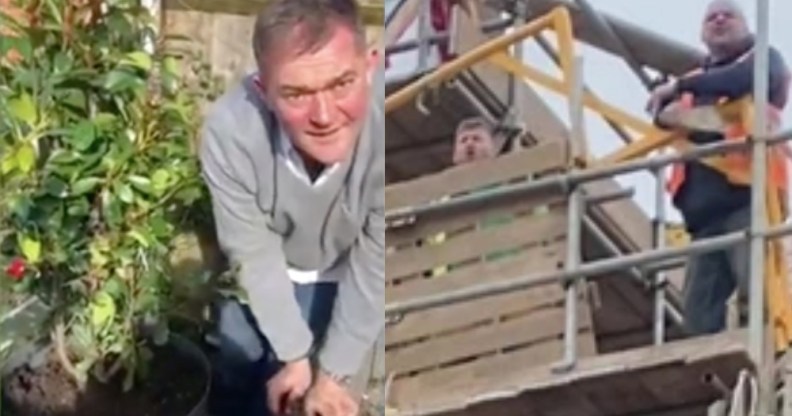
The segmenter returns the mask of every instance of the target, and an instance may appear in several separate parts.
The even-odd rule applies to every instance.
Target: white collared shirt
[[[283,128],[280,128],[279,141],[278,145],[279,155],[284,158],[286,164],[291,172],[307,184],[316,187],[321,186],[334,171],[339,167],[340,163],[336,163],[325,168],[318,178],[312,182],[306,168],[302,157],[297,151],[288,135]]]
[[[318,178],[312,182],[308,173],[301,155],[297,151],[286,132],[280,127],[279,138],[277,145],[277,155],[283,159],[291,172],[310,186],[315,187],[320,187],[337,168],[341,164],[337,163],[325,168]],[[337,282],[339,277],[338,274],[331,271],[307,271],[294,269],[289,267],[287,271],[291,281],[297,284],[311,284],[319,282]]]

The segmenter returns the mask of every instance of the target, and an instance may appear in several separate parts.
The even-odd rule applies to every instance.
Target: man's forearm
[[[753,90],[754,66],[753,57],[734,64],[713,69],[697,75],[680,78],[677,87],[680,92],[689,92],[695,95],[720,96],[732,99],[737,99],[751,94]],[[783,79],[786,75],[787,68],[780,54],[772,48],[769,57],[769,84],[771,88],[782,83]]]
[[[326,339],[319,353],[319,362],[322,369],[336,375],[351,376],[357,372],[365,355],[371,347],[384,326],[384,216],[379,213],[370,217],[366,231],[353,248],[349,255],[347,273],[340,282],[338,296]]]
[[[264,254],[251,259],[242,260],[242,266],[240,270],[239,281],[241,286],[247,294],[248,304],[256,321],[259,330],[263,333],[279,361],[288,362],[308,357],[313,344],[313,336],[301,312],[295,297],[293,284],[288,277],[277,272],[278,268],[274,266],[278,260]]]
[[[740,97],[749,93],[752,87],[753,77],[753,71],[752,62],[749,60],[725,67],[712,69],[702,74],[681,78],[678,82],[678,90],[681,92],[688,92],[696,95],[717,96],[721,96],[734,99]]]

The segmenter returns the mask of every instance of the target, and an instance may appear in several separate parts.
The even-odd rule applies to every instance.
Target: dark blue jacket
[[[683,215],[688,231],[695,235],[698,231],[710,227],[713,223],[735,211],[750,207],[751,195],[750,187],[730,183],[722,173],[698,161],[692,161],[685,164],[686,175],[684,184],[674,196],[673,202]],[[752,53],[745,59],[740,59],[752,50],[754,43],[750,38],[738,54],[718,62],[708,58],[702,66],[703,73],[682,78],[678,82],[677,97],[687,92],[694,95],[694,105],[712,105],[722,98],[737,99],[750,95],[753,91],[754,62]],[[780,53],[775,48],[770,48],[769,57],[769,103],[781,109],[787,104],[787,67]],[[723,135],[709,132],[694,132],[688,138],[696,144],[705,144],[719,141],[724,139]]]

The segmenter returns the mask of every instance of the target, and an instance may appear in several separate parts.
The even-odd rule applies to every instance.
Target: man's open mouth
[[[313,138],[316,143],[321,144],[329,144],[334,143],[337,139],[336,135],[341,129],[337,128],[329,131],[317,132],[307,132],[308,135]]]

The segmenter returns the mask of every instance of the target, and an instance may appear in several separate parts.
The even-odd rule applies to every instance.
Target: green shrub
[[[103,381],[123,370],[126,388],[132,388],[137,375],[144,375],[150,353],[149,340],[166,341],[168,318],[173,300],[169,258],[172,242],[198,206],[202,210],[207,199],[192,146],[200,118],[199,107],[211,90],[203,73],[189,83],[181,75],[182,61],[164,49],[165,41],[157,38],[149,11],[132,0],[105,1],[106,10],[95,17],[87,7],[66,12],[67,0],[24,1],[23,8],[38,4],[33,25],[20,26],[5,16],[0,26],[9,25],[17,34],[0,40],[0,58],[15,49],[22,61],[0,65],[0,264],[6,271],[2,284],[18,295],[39,297],[51,307],[52,315],[42,333],[53,337],[63,365],[83,384],[91,374]]]

